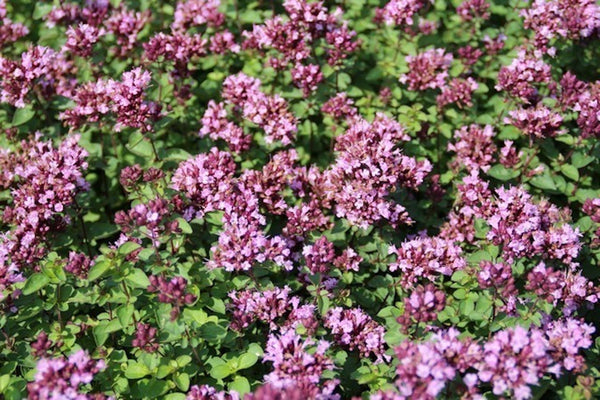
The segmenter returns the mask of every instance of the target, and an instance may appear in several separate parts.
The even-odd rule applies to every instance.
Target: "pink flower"
[[[453,58],[452,54],[446,54],[444,49],[438,48],[424,51],[414,56],[407,56],[406,60],[408,64],[409,72],[401,75],[399,81],[404,84],[408,84],[409,90],[418,90],[420,91],[428,89],[442,88],[448,75],[448,70],[452,62]]]

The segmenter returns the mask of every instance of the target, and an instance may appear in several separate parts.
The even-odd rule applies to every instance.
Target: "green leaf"
[[[183,391],[186,392],[188,391],[190,383],[190,379],[188,374],[186,373],[179,373],[174,376],[174,381],[178,388]]]
[[[571,163],[574,167],[578,168],[582,168],[586,166],[595,160],[596,159],[592,156],[583,152],[579,151],[575,152],[574,152],[571,159]]]
[[[143,377],[152,373],[150,369],[143,364],[134,362],[130,362],[124,372],[125,377],[129,379],[139,379]]]
[[[460,303],[459,308],[460,312],[464,315],[468,316],[474,311],[475,305],[474,301],[470,298],[467,298]]]
[[[136,288],[145,289],[150,285],[150,281],[144,271],[138,268],[133,268],[131,272],[125,279],[129,286]]]
[[[130,152],[136,155],[146,158],[151,158],[154,154],[151,142],[140,132],[135,132],[130,135],[129,141],[126,147]]]
[[[38,20],[40,19],[51,11],[53,7],[52,6],[51,4],[47,4],[36,2],[32,17],[34,18],[32,19]]]
[[[211,368],[209,373],[213,378],[218,379],[222,379],[230,375],[235,372],[231,367],[231,366],[226,363],[224,364],[216,365]]]
[[[23,289],[23,294],[28,295],[33,293],[41,289],[46,286],[50,282],[47,276],[41,273],[36,273],[27,278],[25,285]]]
[[[199,328],[200,336],[210,342],[216,342],[224,338],[227,332],[225,328],[213,322],[207,322]]]
[[[228,385],[229,390],[237,392],[239,394],[242,399],[244,397],[243,396],[251,391],[250,383],[249,382],[246,377],[240,376],[236,376],[233,382]]]
[[[119,321],[122,327],[126,327],[130,325],[132,323],[133,319],[134,307],[131,303],[127,305],[123,305],[118,308],[117,309],[116,313]]]
[[[238,366],[237,368],[238,370],[250,368],[252,366],[258,361],[258,358],[256,354],[248,353],[244,353],[238,360]]]
[[[177,357],[176,362],[179,368],[181,368],[187,365],[192,361],[192,357],[191,357],[187,355],[184,355]]]
[[[186,394],[182,393],[169,393],[163,398],[166,400],[186,400],[187,397]]]
[[[550,175],[546,172],[542,175],[536,176],[529,181],[532,185],[538,188],[546,190],[557,190],[556,185],[554,181]]]
[[[579,174],[578,169],[574,166],[569,164],[565,164],[561,166],[561,172],[567,177],[573,180],[574,181],[578,181],[579,179]]]
[[[515,178],[519,176],[520,172],[515,170],[505,168],[502,164],[498,164],[491,167],[487,172],[488,175],[492,177],[501,181],[507,181]]]
[[[111,266],[111,262],[108,260],[102,260],[93,265],[89,270],[87,279],[91,282],[101,277]]]
[[[8,375],[4,375],[0,376],[0,393],[2,393],[5,391],[9,384],[11,375],[6,374]]]
[[[108,238],[118,232],[119,232],[119,228],[115,225],[107,222],[97,222],[89,225],[89,234],[90,240],[96,240]]]
[[[193,233],[192,229],[190,225],[185,219],[181,218],[177,218],[177,220],[178,226],[182,233],[185,234],[189,234]]]
[[[29,105],[25,107],[17,109],[13,117],[12,124],[14,126],[18,126],[26,124],[29,121],[35,116],[35,112],[32,107]]]
[[[127,255],[140,248],[142,246],[139,244],[135,242],[129,241],[124,243],[119,247],[118,253],[123,255]]]
[[[121,329],[121,325],[118,319],[108,321],[101,321],[97,326],[93,328],[93,335],[97,345],[102,346],[108,337],[110,333],[116,332]]]
[[[170,161],[174,161],[178,162],[187,160],[191,158],[191,154],[186,151],[182,149],[168,149],[164,158],[165,160]]]

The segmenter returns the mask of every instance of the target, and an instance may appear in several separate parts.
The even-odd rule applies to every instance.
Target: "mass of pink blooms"
[[[467,1],[417,0],[359,1],[286,0],[281,2],[235,0],[123,1],[94,0],[39,3],[0,0],[0,397],[40,400],[146,398],[201,400],[458,399],[590,399],[600,396],[598,326],[600,243],[600,150],[600,5],[593,0]]]

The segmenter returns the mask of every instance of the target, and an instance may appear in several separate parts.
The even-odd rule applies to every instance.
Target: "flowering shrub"
[[[269,399],[600,399],[600,267],[600,5],[591,0],[365,0],[343,1],[308,0],[260,1],[238,0],[0,0],[0,399]]]

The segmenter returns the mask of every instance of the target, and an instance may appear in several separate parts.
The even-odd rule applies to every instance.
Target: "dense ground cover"
[[[169,399],[430,399],[535,398],[588,399],[600,397],[600,343],[597,339],[600,247],[600,61],[600,7],[592,0],[483,1],[361,0],[324,1],[114,0],[64,1],[0,0],[0,397],[42,399],[164,398]]]

